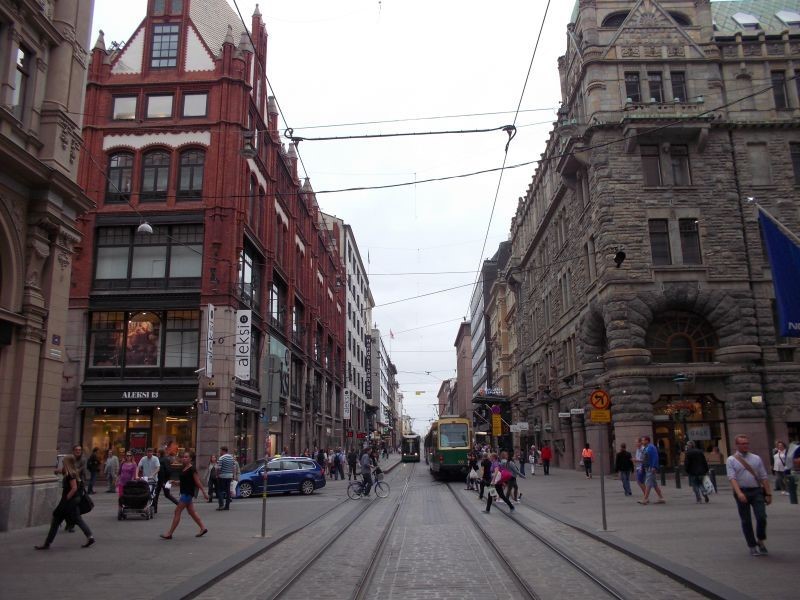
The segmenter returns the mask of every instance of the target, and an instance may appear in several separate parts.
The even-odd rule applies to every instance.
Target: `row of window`
[[[175,113],[175,94],[169,93],[158,93],[144,96],[143,111],[140,116],[140,97],[135,95],[115,96],[113,99],[112,118],[116,120],[159,119],[171,119]],[[208,94],[204,92],[186,92],[181,95],[179,102],[181,107],[180,116],[185,118],[194,117],[207,117],[208,101]]]
[[[685,72],[673,71],[669,72],[669,84],[667,88],[671,91],[671,95],[668,99],[665,95],[665,85],[663,72],[658,71],[647,72],[647,79],[649,96],[643,97],[640,72],[625,72],[624,77],[627,102],[638,104],[648,100],[654,103],[663,103],[669,101],[685,102],[688,98]]]
[[[132,194],[138,193],[140,201],[166,201],[170,188],[172,152],[159,149],[141,154],[139,162],[140,178],[134,178],[134,173],[137,167],[136,154],[128,152],[118,152],[110,156],[107,171],[107,186],[105,198],[106,204],[130,202]],[[198,149],[188,149],[179,153],[178,160],[176,198],[186,200],[195,200],[202,197],[205,159],[205,151]]]

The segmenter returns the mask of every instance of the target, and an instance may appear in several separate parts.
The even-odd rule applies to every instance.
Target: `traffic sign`
[[[607,392],[603,390],[598,389],[591,393],[590,398],[590,402],[593,407],[598,410],[604,410],[609,408],[610,404],[610,398]]]
[[[492,436],[498,436],[502,435],[502,420],[500,414],[492,414]]]
[[[611,410],[591,410],[590,413],[590,419],[592,423],[611,423]]]

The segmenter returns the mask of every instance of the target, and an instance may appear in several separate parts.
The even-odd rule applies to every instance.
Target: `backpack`
[[[500,483],[503,484],[507,483],[513,476],[510,470],[504,467],[500,467]]]

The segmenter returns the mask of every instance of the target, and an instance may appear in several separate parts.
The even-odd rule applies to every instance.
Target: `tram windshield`
[[[459,423],[445,424],[440,425],[439,434],[439,444],[440,448],[461,448],[468,447],[468,425]]]
[[[402,440],[402,454],[419,454],[419,437],[407,437]]]

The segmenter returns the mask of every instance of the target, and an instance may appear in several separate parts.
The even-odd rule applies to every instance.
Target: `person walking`
[[[205,483],[208,490],[208,502],[212,503],[215,490],[218,494],[217,485],[217,456],[211,454],[205,476]]]
[[[79,444],[75,444],[72,449],[72,455],[75,460],[75,467],[78,477],[82,481],[88,481],[89,477],[87,466],[87,459],[83,452],[83,447]],[[74,532],[74,524],[67,517],[65,526],[68,533]],[[55,469],[54,474],[58,475],[62,474],[61,469]]]
[[[99,456],[99,448],[95,447],[87,460],[87,465],[86,467],[89,474],[87,493],[90,494],[95,494],[94,485],[95,485],[100,468],[101,462]]]
[[[231,483],[234,477],[237,464],[233,456],[229,454],[227,446],[221,446],[220,451],[220,455],[217,461],[218,503],[217,511],[229,510],[231,501]]]
[[[357,479],[357,475],[358,455],[354,447],[347,453],[348,473],[348,481]]]
[[[520,503],[522,496],[522,492],[519,492],[517,477],[526,478],[521,472],[513,460],[508,460],[505,466],[510,472],[511,476],[507,483],[507,486],[505,492],[507,497],[512,499],[516,503]]]
[[[116,480],[118,476],[120,463],[118,458],[114,453],[114,451],[110,449],[108,453],[104,468],[104,472],[108,485],[106,493],[114,493],[116,486]]]
[[[118,503],[121,508],[122,505],[122,495],[125,484],[135,479],[137,465],[133,460],[133,452],[127,451],[123,459],[123,462],[120,467],[119,478],[118,476],[117,483]]]
[[[43,544],[35,546],[35,550],[48,550],[54,540],[62,522],[66,521],[78,526],[86,537],[86,541],[81,547],[86,548],[94,544],[95,540],[90,529],[83,519],[79,507],[83,484],[78,471],[75,456],[64,456],[61,472],[63,476],[62,485],[62,493],[60,501],[53,512],[49,531]]]
[[[487,492],[487,500],[486,507],[482,512],[489,514],[490,513],[494,495],[496,495],[508,505],[509,509],[513,512],[515,508],[504,492],[504,486],[512,479],[512,472],[500,463],[496,463],[496,465],[493,469],[492,474],[491,484],[493,488]]]
[[[140,459],[137,469],[137,478],[144,478],[148,480],[157,480],[161,465],[159,459],[154,454],[154,448],[146,448],[146,455]]]
[[[193,501],[197,490],[201,491],[206,500],[210,500],[208,496],[197,472],[193,465],[194,455],[188,452],[184,452],[182,456],[182,470],[179,478],[180,484],[180,490],[179,501],[176,507],[170,528],[166,534],[161,534],[161,538],[167,540],[171,540],[174,532],[181,520],[181,513],[186,510],[199,527],[200,531],[195,537],[201,537],[208,533],[208,529],[204,525],[194,507]]]
[[[635,471],[635,479],[643,494],[644,495],[646,491],[645,484],[645,480],[646,474],[643,466],[645,446],[643,442],[643,438],[640,437],[637,441],[637,445],[633,459]]]
[[[520,472],[524,477],[525,473],[525,469],[524,465],[526,464],[527,460],[527,454],[525,451],[524,447],[517,452],[519,463]]]
[[[592,477],[592,470],[593,452],[591,448],[589,443],[586,443],[581,453],[581,461],[585,471],[585,477],[591,479]]]
[[[159,495],[163,492],[164,497],[177,506],[178,502],[172,495],[170,490],[171,486],[170,480],[171,474],[171,467],[172,463],[171,456],[167,456],[164,449],[160,449],[158,453],[159,471],[158,470],[157,480],[153,503],[154,513],[158,513],[158,507]]]
[[[532,476],[535,476],[535,469],[537,460],[541,456],[535,445],[531,445],[530,449],[529,458],[528,458],[530,465],[530,471]]]
[[[544,475],[548,476],[550,473],[550,465],[552,458],[552,450],[550,446],[549,447],[549,442],[545,442],[540,454],[542,462]]]
[[[642,456],[642,464],[645,474],[644,495],[642,500],[637,502],[643,505],[649,504],[649,499],[650,491],[654,489],[659,499],[655,503],[662,504],[666,502],[657,481],[657,476],[660,468],[659,455],[657,448],[653,445],[649,436],[642,436],[642,442],[644,449]]]
[[[343,474],[342,457],[339,449],[337,448],[333,455],[333,463],[334,479],[339,481],[341,473],[341,479],[343,479]]]
[[[785,443],[779,440],[776,444],[776,449],[773,455],[773,473],[775,476],[775,491],[780,491],[781,495],[788,495],[787,486],[785,478],[785,474],[791,468],[787,466],[787,449]]]
[[[634,465],[631,454],[627,451],[625,442],[620,445],[620,451],[617,453],[615,461],[615,469],[619,475],[623,488],[625,496],[631,496],[630,478],[631,474],[634,470]]]
[[[704,454],[700,449],[696,448],[695,443],[691,440],[687,442],[684,460],[684,467],[695,495],[697,504],[701,502],[701,496],[707,504],[709,501],[709,497],[704,488],[703,481],[709,470],[708,464]]]
[[[479,485],[479,499],[483,500],[485,488],[491,484],[492,474],[492,462],[488,454],[484,451],[480,465],[481,471],[481,477]]]
[[[763,463],[759,456],[749,452],[749,438],[745,435],[736,435],[735,440],[736,451],[726,460],[726,468],[727,476],[732,486],[743,533],[751,555],[755,557],[769,554],[765,545],[767,537],[766,531],[767,523],[766,506],[770,504],[772,497],[768,475]],[[754,536],[751,514],[751,507],[756,519],[756,531]]]

